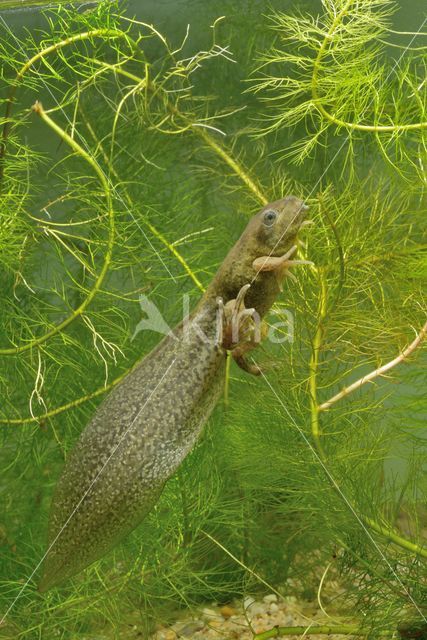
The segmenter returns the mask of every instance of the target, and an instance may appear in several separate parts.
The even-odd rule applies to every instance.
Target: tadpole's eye
[[[277,217],[277,212],[271,209],[268,210],[264,212],[263,221],[266,226],[272,226],[274,223]]]

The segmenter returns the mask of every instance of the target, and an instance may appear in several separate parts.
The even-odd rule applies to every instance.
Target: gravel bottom
[[[243,602],[217,607],[206,607],[202,609],[193,617],[180,620],[168,627],[159,626],[151,640],[173,640],[189,638],[196,640],[218,640],[222,638],[229,640],[252,640],[254,633],[259,633],[269,630],[276,626],[306,626],[322,624],[330,624],[334,622],[317,609],[313,602],[304,602],[291,596],[281,599],[274,593],[266,595],[261,601],[248,597]],[[308,633],[303,636],[305,640],[320,638],[323,636],[312,636]],[[328,635],[328,640],[344,636]],[[287,636],[296,638],[297,636]]]

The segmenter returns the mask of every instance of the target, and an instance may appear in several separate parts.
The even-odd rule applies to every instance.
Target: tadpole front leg
[[[219,333],[221,340],[221,346],[232,354],[233,358],[240,368],[249,373],[256,375],[260,374],[261,370],[258,365],[249,363],[245,357],[246,353],[255,348],[262,340],[262,335],[261,318],[255,308],[246,308],[244,300],[251,284],[246,284],[239,291],[236,298],[229,301],[224,306],[222,299],[218,299],[219,308],[222,313],[222,319],[221,328]]]

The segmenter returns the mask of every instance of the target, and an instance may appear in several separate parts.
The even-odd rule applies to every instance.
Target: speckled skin
[[[43,592],[77,573],[106,553],[144,518],[156,502],[165,484],[197,442],[201,432],[222,391],[225,371],[225,351],[217,342],[217,296],[222,297],[225,303],[235,298],[242,285],[252,282],[245,305],[255,307],[261,317],[269,310],[280,290],[280,283],[275,272],[262,272],[257,275],[252,266],[253,260],[265,255],[281,255],[292,245],[304,215],[301,200],[290,196],[266,206],[252,218],[243,234],[231,250],[186,325],[174,328],[174,336],[166,336],[106,398],[100,405],[69,456],[55,491],[51,510],[48,551],[44,563],[44,572],[39,588]],[[274,228],[266,228],[263,222],[263,213],[272,208],[278,213]]]

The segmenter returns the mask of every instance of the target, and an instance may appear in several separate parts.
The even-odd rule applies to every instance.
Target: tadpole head
[[[256,215],[258,232],[257,232],[259,243],[269,251],[270,255],[282,255],[294,242],[297,234],[306,217],[307,212],[309,208],[300,198],[291,195],[268,204]]]

